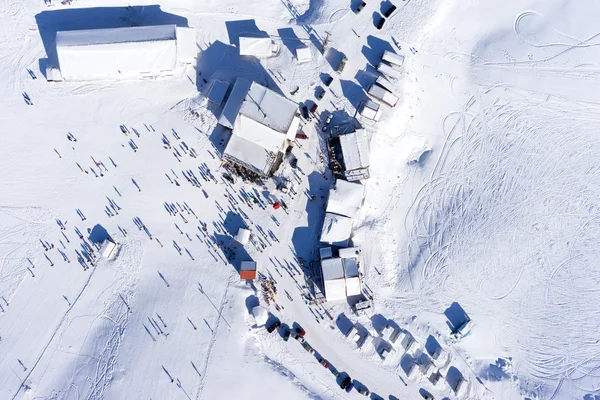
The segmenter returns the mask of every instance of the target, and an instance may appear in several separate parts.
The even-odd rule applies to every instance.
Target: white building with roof
[[[282,158],[284,152],[293,142],[300,125],[300,119],[297,114],[298,104],[285,97],[257,83],[239,77],[235,83],[218,121],[220,125],[232,130],[232,134],[223,153],[224,158],[242,166],[262,176],[267,176],[273,173]]]
[[[271,57],[277,54],[279,50],[279,45],[275,44],[270,37],[239,37],[239,49],[240,55],[245,56],[254,56],[258,58],[262,58]]]
[[[194,62],[197,52],[194,28],[177,27],[173,24],[152,26],[66,31],[59,31],[56,35],[56,48],[61,78],[65,80],[131,79],[173,75],[178,68]],[[53,80],[57,80],[55,65],[50,67],[49,77]]]
[[[359,295],[362,291],[358,268],[358,260],[355,258],[347,258],[337,257],[335,258],[329,258],[321,259],[322,278],[325,297],[328,301],[335,301],[342,300],[349,296]]]
[[[334,186],[330,190],[324,221],[321,234],[321,242],[328,243],[332,245],[346,247],[350,240],[352,228],[352,219],[357,213],[362,203],[364,191],[363,185],[342,180],[337,180]]]
[[[367,133],[364,129],[360,129],[352,133],[349,133],[339,136],[340,145],[343,159],[344,168],[343,177],[349,181],[353,181],[370,178],[369,171],[370,163],[369,152],[370,154],[369,143]]]

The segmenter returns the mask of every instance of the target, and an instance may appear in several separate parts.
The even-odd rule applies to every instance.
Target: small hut
[[[252,261],[242,261],[240,269],[240,279],[243,280],[255,280],[257,275],[257,273],[256,262]]]

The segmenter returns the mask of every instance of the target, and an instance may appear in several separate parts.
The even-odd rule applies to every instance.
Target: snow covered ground
[[[389,4],[369,0],[360,15],[350,11],[360,2],[311,0],[248,2],[233,0],[138,2],[79,0],[69,5],[5,1],[0,8],[1,151],[0,157],[0,399],[176,399],[253,398],[278,395],[290,399],[360,399],[358,392],[341,391],[334,376],[295,341],[256,327],[249,311],[263,296],[240,280],[236,271],[242,258],[254,258],[260,272],[277,280],[279,310],[268,309],[291,326],[295,321],[307,331],[306,339],[331,365],[373,391],[372,399],[418,398],[425,391],[448,399],[596,399],[600,394],[598,254],[600,185],[596,156],[600,149],[599,33],[595,21],[600,8],[596,3],[521,1],[393,0],[398,7],[379,32],[373,23]],[[306,305],[302,296],[305,281],[296,257],[314,260],[331,176],[321,158],[320,125],[314,121],[303,127],[309,138],[292,151],[299,160],[297,173],[286,164],[281,172],[294,182],[296,195],[281,195],[290,211],[272,210],[273,181],[264,188],[238,181],[230,186],[221,176],[219,153],[227,136],[216,124],[220,109],[205,98],[213,79],[250,78],[299,102],[312,101],[326,73],[336,77],[316,112],[334,111],[334,125],[350,121],[376,75],[375,68],[384,50],[393,50],[407,57],[397,90],[402,104],[385,111],[379,124],[366,127],[371,138],[371,174],[352,240],[362,248],[364,282],[375,298],[372,316],[355,317],[347,304]],[[199,61],[182,76],[155,80],[46,83],[43,74],[52,57],[55,31],[173,23],[196,28]],[[388,321],[409,332],[417,342],[409,354],[382,361],[375,348],[385,343],[378,335]],[[266,59],[240,58],[236,47],[238,36],[262,32],[270,34],[281,48],[276,57]],[[438,364],[443,376],[436,387],[418,373],[407,377],[409,364],[439,344],[446,352]],[[121,246],[118,257],[92,265],[79,255],[105,231]],[[237,248],[235,258],[227,260],[229,236],[246,223],[266,248]],[[359,349],[344,335],[350,320],[378,338]],[[456,343],[449,334],[466,313],[475,323],[468,335]],[[294,50],[305,44],[313,51],[312,62],[297,64]],[[333,72],[342,53],[349,59],[342,75]],[[466,382],[460,395],[450,388],[462,375]],[[194,174],[203,187],[192,186],[184,176]],[[247,193],[259,198],[265,207],[248,200]],[[317,50],[326,39],[325,55]],[[317,196],[309,202],[305,189]]]

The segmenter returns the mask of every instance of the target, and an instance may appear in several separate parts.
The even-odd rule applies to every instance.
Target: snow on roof
[[[294,116],[291,123],[287,133],[286,135],[286,139],[290,141],[294,140],[298,131],[298,129],[300,125],[300,119],[298,116]]]
[[[306,46],[304,46],[296,49],[296,55],[298,62],[302,63],[305,62],[311,61],[312,57],[312,54],[310,48]]]
[[[356,259],[354,258],[351,258],[347,259],[343,259],[343,262],[344,274],[346,278],[351,278],[358,277],[358,264]]]
[[[177,58],[178,62],[183,63],[193,63],[197,55],[198,51],[196,45],[196,33],[194,28],[182,27],[176,27],[177,51]]]
[[[53,66],[47,66],[46,71],[46,77],[47,81],[52,82],[58,82],[63,81],[63,79],[59,69]]]
[[[221,114],[219,118],[218,123],[230,129],[232,129],[241,107],[252,83],[251,81],[239,77],[235,82],[232,90]]]
[[[375,98],[380,100],[392,107],[396,106],[398,101],[398,97],[391,93],[387,90],[381,86],[376,84],[372,84],[367,93]]]
[[[390,63],[394,64],[398,66],[402,66],[406,57],[399,55],[391,51],[386,50],[383,55],[382,59]]]
[[[352,277],[354,278],[349,278],[345,279],[346,287],[346,296],[353,296],[360,295],[361,293],[361,288],[360,279],[357,277]]]
[[[328,243],[333,245],[346,246],[351,236],[352,224],[352,219],[344,216],[330,213],[326,213],[321,234],[321,242]]]
[[[252,313],[255,319],[257,327],[263,326],[267,321],[268,319],[268,312],[264,307],[260,306],[256,306],[252,309]]]
[[[346,287],[344,279],[339,279],[335,280],[325,281],[324,286],[325,296],[328,301],[335,301],[342,300],[346,299]]]
[[[396,90],[396,86],[383,76],[379,76],[376,80],[376,83],[384,88],[393,94]]]
[[[251,235],[251,231],[249,229],[243,228],[239,228],[235,238],[239,243],[243,245],[247,244],[249,240]]]
[[[319,248],[320,259],[322,260],[324,259],[331,258],[333,255],[332,248],[330,247]]]
[[[231,129],[234,129],[234,123],[239,114],[244,115],[278,132],[287,134],[294,122],[298,105],[294,102],[279,94],[257,83],[242,78],[238,78],[235,83],[222,113],[218,123]]]
[[[60,70],[64,79],[76,79],[128,78],[146,75],[157,75],[165,71],[171,71],[175,69],[177,61],[177,50],[176,31],[174,25],[68,31],[57,32],[56,41],[56,46]]]
[[[83,30],[62,31],[56,32],[56,47],[88,46],[107,44],[170,40],[176,40],[176,25],[157,25],[155,26],[148,26]]]
[[[257,172],[264,175],[268,175],[276,158],[275,152],[270,151],[251,141],[237,135],[233,134],[228,141],[227,146],[224,152],[224,156],[232,158],[253,167]]]
[[[335,184],[335,186],[330,189],[326,212],[331,213],[352,218],[358,211],[361,205],[363,199],[364,187],[362,184],[349,182],[344,180],[338,179]]]
[[[213,103],[219,105],[222,103],[225,96],[230,85],[228,82],[223,81],[219,80],[215,80],[208,95],[208,100]]]
[[[388,79],[392,79],[395,80],[401,78],[401,72],[388,64],[386,64],[388,63],[381,61],[377,67],[377,70],[381,73],[385,75]]]
[[[369,119],[374,121],[378,121],[381,116],[382,112],[380,104],[377,103],[370,100],[366,100],[361,111],[360,112],[361,115]]]
[[[239,37],[239,49],[240,55],[243,55],[259,57],[268,57],[272,56],[278,52],[278,46],[274,44],[270,37]]]
[[[100,248],[100,252],[101,256],[107,259],[109,259],[116,255],[116,253],[117,245],[111,241],[109,240],[104,240]]]
[[[367,134],[363,128],[356,131],[357,132],[340,135],[339,138],[345,168],[346,172],[369,167],[370,162],[369,159],[369,146]]]
[[[275,92],[253,81],[245,97],[245,101],[242,104],[239,112],[267,126],[272,129],[282,133],[287,133],[292,123],[298,109],[298,104]]]
[[[338,253],[340,258],[358,258],[361,252],[359,247],[351,247],[349,248],[345,248],[339,249]]]
[[[329,259],[322,260],[321,264],[323,280],[326,281],[340,279],[344,279],[344,271],[342,259],[338,258],[327,258]]]

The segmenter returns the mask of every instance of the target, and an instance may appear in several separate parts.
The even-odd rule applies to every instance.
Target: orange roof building
[[[257,275],[256,266],[256,262],[252,261],[244,261],[241,263],[240,272],[240,279],[243,280],[255,280]]]

